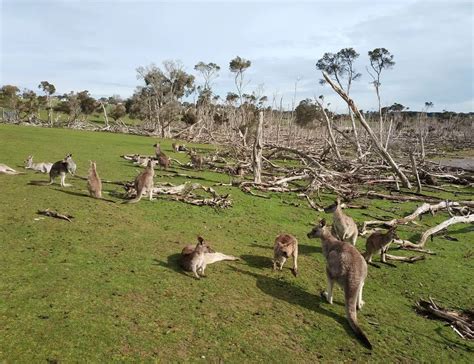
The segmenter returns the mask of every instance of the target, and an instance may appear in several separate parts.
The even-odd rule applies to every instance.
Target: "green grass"
[[[472,362],[474,345],[461,339],[443,323],[418,316],[412,307],[416,299],[431,296],[448,307],[473,308],[473,257],[466,253],[473,250],[474,233],[471,226],[457,225],[449,228],[449,235],[460,240],[455,242],[436,237],[427,246],[438,254],[415,264],[396,263],[396,267],[369,268],[364,294],[365,305],[359,316],[359,322],[375,347],[372,353],[362,347],[351,332],[345,319],[342,290],[336,289],[334,306],[321,301],[318,294],[326,287],[325,268],[319,241],[305,238],[313,222],[324,215],[309,209],[304,201],[293,195],[273,194],[270,200],[252,197],[232,187],[215,187],[220,193],[230,193],[235,206],[226,210],[192,206],[164,199],[132,205],[113,204],[81,196],[86,190],[85,181],[68,177],[71,187],[28,185],[31,180],[47,180],[47,176],[27,171],[25,175],[12,176],[0,175],[0,244],[0,362],[43,362],[48,359],[62,362],[159,361],[293,362],[340,361],[411,362]],[[140,169],[119,157],[123,153],[152,154],[154,138],[114,134],[0,125],[0,162],[18,169],[27,155],[33,154],[35,161],[55,161],[72,151],[80,175],[87,174],[88,160],[95,160],[101,178],[113,180],[132,180]],[[194,243],[198,234],[208,239],[216,250],[242,257],[242,261],[218,263],[207,268],[207,278],[198,281],[177,269],[176,258],[184,244]],[[294,234],[300,243],[299,277],[292,277],[287,265],[282,273],[271,272],[272,247],[275,236],[282,232]],[[359,222],[377,217],[400,216],[412,211],[417,204],[361,199],[353,203],[369,204],[370,209],[347,211]],[[447,215],[425,216],[418,224],[400,227],[400,236],[416,240],[422,230],[446,219]],[[51,218],[39,219],[36,210],[49,208],[75,216],[73,223]],[[229,181],[228,176],[213,172],[185,172],[205,177],[205,185]],[[105,197],[119,201],[113,193],[122,191],[118,185],[104,185]],[[164,151],[186,162],[188,156],[171,153],[170,140],[163,140]],[[183,182],[183,178],[163,178],[158,170],[155,181]],[[453,199],[470,199],[469,195],[444,195]],[[329,203],[333,197],[324,194],[323,203]],[[359,238],[358,248],[362,250],[366,240]],[[284,202],[297,203],[299,208]]]

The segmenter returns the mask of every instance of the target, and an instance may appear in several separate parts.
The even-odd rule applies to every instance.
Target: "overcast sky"
[[[270,99],[283,97],[284,106],[291,104],[297,78],[296,101],[324,94],[334,112],[344,112],[345,108],[329,87],[317,84],[322,75],[316,71],[315,63],[326,52],[335,52],[346,47],[353,47],[361,54],[355,68],[364,75],[354,84],[352,94],[360,109],[376,108],[376,97],[365,68],[368,63],[367,51],[384,46],[395,56],[395,68],[383,72],[381,91],[383,105],[398,102],[415,110],[421,109],[425,101],[433,101],[436,110],[474,112],[473,47],[473,1],[422,1],[408,0],[386,1],[213,1],[203,1],[65,0],[1,0],[0,84],[11,84],[36,90],[40,81],[47,80],[55,85],[59,93],[88,90],[96,97],[118,94],[124,97],[130,96],[140,82],[136,76],[136,68],[169,59],[181,60],[187,71],[193,72],[193,66],[200,61],[218,63],[221,67],[220,76],[214,83],[215,92],[223,96],[235,89],[232,76],[228,70],[229,61],[237,55],[253,61],[246,77],[250,82],[245,90],[249,93],[263,83],[264,93]]]

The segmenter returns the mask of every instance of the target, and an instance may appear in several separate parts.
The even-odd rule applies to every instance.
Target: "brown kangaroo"
[[[164,153],[161,150],[160,144],[158,143],[154,144],[153,147],[155,147],[155,153],[157,161],[160,167],[166,170],[168,168],[169,168],[171,162],[169,157]]]
[[[333,289],[334,283],[338,283],[344,289],[346,314],[348,321],[356,336],[367,348],[372,349],[372,346],[368,339],[359,326],[357,319],[357,309],[361,309],[364,303],[362,299],[362,293],[365,280],[367,276],[367,263],[355,247],[339,240],[334,237],[326,225],[326,221],[322,219],[317,226],[316,226],[307,234],[308,238],[320,238],[322,242],[322,251],[327,263],[326,267],[326,271],[328,282],[328,290],[322,294],[331,305],[333,301]]]
[[[140,201],[142,196],[143,192],[148,191],[150,201],[154,200],[153,199],[153,186],[154,168],[156,161],[151,158],[148,162],[147,166],[144,171],[139,174],[136,178],[134,182],[134,187],[136,191],[137,195],[134,199],[128,200],[122,203],[135,203]]]
[[[187,271],[193,272],[196,278],[205,277],[205,269],[207,265],[220,261],[229,260],[240,260],[237,257],[226,255],[222,253],[216,252],[207,244],[202,237],[198,236],[198,242],[196,246],[188,245],[183,248],[179,261],[180,266]]]
[[[102,185],[101,180],[97,172],[96,167],[96,162],[90,161],[90,167],[87,182],[87,187],[89,191],[91,197],[97,198],[100,199],[102,198]]]
[[[338,196],[334,204],[324,209],[325,213],[333,213],[333,221],[332,232],[334,236],[343,241],[351,242],[351,244],[355,246],[357,241],[358,233],[358,229],[356,224],[352,218],[343,213],[341,206],[341,201]]]
[[[276,237],[274,247],[274,251],[273,270],[279,269],[281,271],[286,260],[291,257],[293,258],[293,267],[291,270],[293,275],[296,277],[298,273],[297,263],[298,253],[298,243],[297,239],[293,236],[289,234],[281,234]]]
[[[201,169],[204,162],[204,161],[203,157],[192,150],[191,149],[188,153],[191,159],[191,163],[194,168],[196,168]]]
[[[385,234],[379,231],[375,232],[368,237],[366,243],[366,250],[363,255],[366,261],[370,263],[372,260],[372,256],[379,251],[381,252],[381,262],[386,263],[386,258],[385,256],[391,242],[398,237],[396,233],[396,226],[389,229]]]

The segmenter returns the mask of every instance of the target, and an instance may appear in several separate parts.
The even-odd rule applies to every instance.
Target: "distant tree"
[[[36,116],[34,115],[38,112],[40,104],[37,96],[35,92],[34,91],[25,89],[22,94],[21,98],[22,98],[21,102],[19,105],[19,112],[24,114],[24,116],[30,120]]]
[[[244,73],[251,65],[251,61],[238,56],[230,61],[229,66],[230,71],[235,74],[234,80],[240,100],[240,104],[244,103],[242,99],[243,94],[244,82]]]
[[[301,126],[307,126],[314,123],[314,121],[321,119],[321,115],[320,110],[318,105],[314,103],[311,99],[307,99],[300,101],[299,105],[298,105],[295,110],[296,119],[296,123]]]
[[[221,67],[216,64],[211,62],[209,63],[205,63],[201,61],[194,66],[194,69],[200,73],[204,80],[203,90],[210,90],[212,86],[212,80],[218,77],[218,73]]]
[[[141,108],[140,113],[145,114],[154,125],[155,129],[159,127],[162,137],[170,136],[169,128],[173,122],[181,119],[181,109],[180,101],[183,96],[187,96],[194,92],[194,76],[185,72],[181,63],[177,61],[168,60],[163,62],[163,68],[160,68],[153,64],[146,67],[140,67],[137,69],[138,77],[144,80],[146,86],[137,89],[135,97],[137,107]]]
[[[11,110],[16,111],[17,109],[18,104],[19,100],[19,93],[20,91],[18,87],[11,85],[4,85],[0,90],[0,98],[4,106],[11,109]]]
[[[52,96],[56,91],[56,90],[55,86],[47,81],[41,81],[39,85],[38,84],[38,88],[42,89],[46,96],[46,100],[48,113],[48,121],[51,126],[53,122],[53,118],[52,111],[53,113],[52,100]]]
[[[92,97],[90,96],[89,91],[85,90],[76,94],[79,100],[80,105],[81,113],[88,115],[92,114],[97,109],[98,105],[97,101]]]
[[[381,74],[384,69],[388,69],[392,68],[396,64],[393,60],[394,56],[385,48],[377,48],[373,50],[368,52],[368,54],[372,71],[367,67],[367,71],[373,80],[372,84],[373,84],[375,88],[378,101],[379,117],[379,138],[381,143],[383,144],[383,135],[384,131],[383,126],[383,119],[380,96],[380,91],[381,81],[380,83]]]
[[[126,115],[127,111],[125,105],[124,105],[120,103],[113,106],[112,109],[109,114],[110,116],[111,117],[116,121],[120,119]]]
[[[344,48],[335,54],[331,53],[325,53],[322,58],[317,61],[316,66],[319,70],[324,71],[335,80],[342,89],[346,91],[347,95],[350,95],[350,93],[352,82],[360,78],[361,74],[354,69],[354,62],[360,55],[352,48]],[[348,111],[351,120],[357,152],[360,158],[363,155],[353,114],[349,106]],[[326,82],[321,78],[320,83],[324,84]],[[345,86],[343,84],[345,79]]]

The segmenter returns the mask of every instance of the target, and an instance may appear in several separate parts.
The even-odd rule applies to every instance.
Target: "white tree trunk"
[[[366,130],[373,142],[377,148],[380,154],[398,176],[400,179],[404,187],[411,189],[412,187],[410,182],[403,172],[398,166],[389,153],[384,148],[382,140],[379,140],[373,131],[370,127],[352,99],[348,97],[344,90],[334,83],[326,72],[322,72],[325,79],[331,86],[341,97],[347,103],[354,113],[359,119],[362,125]]]
[[[262,162],[263,140],[263,113],[261,110],[259,113],[258,127],[257,125],[256,136],[253,151],[253,163],[254,183],[261,183],[261,166]]]

